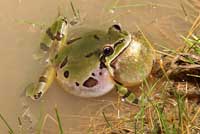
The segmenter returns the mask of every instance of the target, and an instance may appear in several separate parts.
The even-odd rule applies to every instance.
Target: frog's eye
[[[104,46],[103,52],[105,56],[109,56],[109,55],[113,54],[114,50],[111,46],[106,46],[105,48]]]

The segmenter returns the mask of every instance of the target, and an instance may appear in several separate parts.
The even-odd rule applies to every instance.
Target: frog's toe
[[[36,86],[37,88],[36,84],[32,83],[31,83],[25,88],[26,92],[26,96],[27,96],[33,99],[34,100],[38,100],[40,98],[42,98],[40,97],[44,94],[42,93],[44,92],[37,90]]]
[[[41,98],[41,97],[43,93],[44,92],[39,91],[41,92],[39,92],[35,94],[31,97],[32,99],[37,100],[40,98]]]

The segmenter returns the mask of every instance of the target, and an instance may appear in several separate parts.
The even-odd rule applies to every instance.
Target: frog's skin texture
[[[67,39],[68,21],[63,17],[58,17],[56,21],[47,29],[41,44],[41,49],[49,53],[49,62],[45,70],[41,75],[37,84],[32,84],[27,87],[27,95],[34,99],[39,99],[48,89],[55,78],[56,78],[63,88],[68,92],[74,95],[82,97],[96,97],[104,95],[113,89],[115,89],[123,99],[130,103],[136,103],[138,100],[133,93],[128,90],[128,87],[132,87],[142,82],[149,74],[151,70],[154,56],[151,47],[146,44],[139,34],[133,36],[128,32],[121,29],[120,25],[114,25],[109,28],[108,31],[94,30],[84,33],[84,32],[75,38]]]

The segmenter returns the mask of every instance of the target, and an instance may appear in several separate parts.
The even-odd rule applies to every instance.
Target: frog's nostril
[[[113,27],[111,28],[117,29],[115,30],[121,31],[121,26],[117,24],[115,24],[111,26]]]
[[[44,51],[48,51],[49,49],[48,45],[42,42],[40,44],[40,49],[42,49]]]
[[[93,37],[97,40],[100,40],[100,38],[96,33]]]

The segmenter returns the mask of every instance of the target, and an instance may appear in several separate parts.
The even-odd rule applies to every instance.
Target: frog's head
[[[100,61],[103,62],[110,72],[112,75],[114,67],[112,67],[112,61],[114,61],[130,44],[131,42],[131,34],[126,31],[123,31],[120,26],[115,24],[116,25],[113,25],[109,28],[108,33],[110,42],[109,43],[104,45]]]

